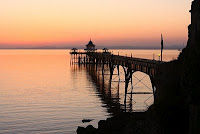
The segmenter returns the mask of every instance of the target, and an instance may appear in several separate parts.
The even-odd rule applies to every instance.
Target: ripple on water
[[[84,67],[80,68],[77,66],[70,66],[70,59],[69,50],[0,50],[0,61],[3,63],[0,67],[0,133],[15,133],[38,134],[36,133],[45,134],[57,133],[70,134],[75,134],[78,126],[86,126],[91,124],[97,127],[98,121],[111,116],[112,114],[108,112],[110,108],[108,103],[105,101],[105,97],[99,89],[101,89],[95,81]],[[123,54],[128,53],[126,54],[134,53],[134,57],[138,54],[139,58],[143,53],[143,58],[152,57],[153,50],[127,50],[123,52],[125,50],[113,50],[114,54],[119,52]],[[132,107],[136,108],[140,108],[144,107],[144,103],[140,103],[145,99],[141,97],[134,96],[134,99],[140,100]],[[177,53],[170,51],[169,56],[166,56],[166,60],[170,59],[170,57],[176,57]],[[86,118],[94,119],[92,122],[83,124],[81,121]],[[123,103],[123,99],[124,91],[120,90],[120,96],[122,97],[119,102]],[[119,88],[124,90],[124,86],[122,83]],[[141,90],[140,85],[134,89],[137,90]],[[105,83],[109,83],[107,79]],[[113,95],[114,99],[117,96]],[[165,55],[166,55],[167,51],[165,51]],[[104,92],[108,93],[110,92],[106,91]]]

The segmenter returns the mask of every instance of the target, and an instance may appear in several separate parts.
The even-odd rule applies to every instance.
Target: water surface
[[[94,79],[96,74],[87,69],[87,67],[81,67],[74,65],[70,65],[71,56],[69,54],[69,50],[0,50],[0,62],[1,60],[0,72],[0,133],[27,133],[25,134],[34,133],[57,133],[74,134],[78,126],[85,126],[89,124],[96,126],[99,120],[104,119],[113,115],[111,108],[112,106],[101,92],[101,88],[98,81]],[[118,52],[122,55],[130,56],[131,54],[136,57],[152,59],[154,52],[158,60],[158,57],[159,50],[112,50],[116,55]],[[131,107],[134,109],[144,109],[148,107],[143,102],[150,96],[134,96],[134,98],[137,103]],[[168,61],[176,58],[179,52],[175,50],[165,50],[163,60]],[[123,103],[124,89],[123,83],[120,83],[119,88],[119,94],[121,99],[112,101],[121,104]],[[135,90],[142,91],[150,90],[141,83],[134,87]],[[94,119],[94,121],[84,124],[80,121],[85,118]],[[145,75],[144,74],[138,72],[134,74],[139,80]],[[147,76],[144,80],[147,86],[152,87],[148,77]],[[112,98],[116,97],[114,88],[118,85],[113,83]],[[153,102],[153,99],[151,98],[147,102],[150,106]],[[105,80],[105,89],[106,87],[106,83],[109,80]],[[123,72],[121,76],[123,80]],[[137,83],[137,79],[135,79],[135,83]]]

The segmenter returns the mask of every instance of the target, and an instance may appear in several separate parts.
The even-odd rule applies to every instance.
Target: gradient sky
[[[0,0],[0,47],[21,46],[19,47],[49,46],[85,45],[91,37],[95,44],[100,46],[105,45],[120,45],[135,46],[139,45],[148,46],[160,46],[160,34],[162,33],[164,37],[164,41],[165,45],[179,45],[186,44],[188,31],[187,28],[190,22],[190,15],[189,11],[191,6],[191,0]]]

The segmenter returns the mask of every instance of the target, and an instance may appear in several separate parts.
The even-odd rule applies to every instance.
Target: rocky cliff
[[[153,121],[155,125],[160,126],[153,129],[147,125],[147,129],[146,133],[153,134],[157,133],[162,134],[171,134],[175,133],[188,134],[200,134],[200,0],[195,0],[192,2],[191,15],[191,25],[188,26],[188,32],[189,30],[187,48],[183,49],[177,60],[166,63],[161,65],[157,79],[157,89],[155,99],[155,103],[147,112],[147,117],[146,119],[148,125]]]

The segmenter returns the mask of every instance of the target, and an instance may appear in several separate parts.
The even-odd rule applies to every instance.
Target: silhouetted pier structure
[[[105,75],[109,75],[109,78],[110,86],[112,82],[124,82],[125,86],[124,91],[125,91],[124,104],[126,104],[127,99],[127,95],[131,95],[130,98],[132,101],[132,95],[135,94],[152,94],[154,95],[156,88],[155,78],[157,74],[159,64],[161,64],[165,62],[154,60],[131,57],[116,55],[112,54],[109,52],[71,52],[72,57],[71,60],[71,64],[75,63],[79,65],[83,64],[84,65],[89,66],[97,71],[99,71],[100,68],[101,70],[101,74],[104,79]],[[148,75],[151,81],[152,87],[148,87],[149,89],[152,88],[152,92],[134,92],[133,79],[133,75],[135,71],[139,71],[144,73]],[[123,69],[124,73],[125,77],[124,76],[124,81],[120,80],[120,78],[116,81],[112,80],[114,75],[119,76],[120,74],[120,68],[119,70],[120,65]],[[109,73],[105,73],[105,66],[109,68]],[[117,73],[115,75],[114,72],[115,69],[117,69]],[[142,79],[138,81],[142,83]],[[144,83],[143,84],[146,86]]]
[[[107,48],[103,48],[102,50],[104,51],[100,52],[97,52],[97,50],[95,46],[91,40],[90,40],[88,44],[87,43],[86,48],[84,52],[78,52],[78,49],[75,48],[74,47],[70,53],[71,55],[71,59],[70,64],[74,64],[75,63],[79,65],[83,64],[88,66],[98,71],[101,69],[101,73],[103,80],[106,75],[110,76],[109,77],[110,87],[113,82],[123,82],[125,83],[124,94],[124,103],[126,106],[127,96],[128,95],[130,95],[130,99],[132,102],[132,98],[133,94],[153,94],[154,98],[156,87],[156,78],[160,63],[161,64],[165,62],[161,61],[146,59],[133,57],[121,56],[120,56],[118,52],[118,55],[115,55],[109,52]],[[149,89],[153,91],[151,92],[134,92],[133,77],[135,78]],[[141,79],[139,79],[133,75],[136,71],[142,72],[148,75],[150,79],[151,83],[151,87],[149,87],[144,83],[142,81],[145,77]],[[122,69],[124,73],[124,80],[120,80],[120,71],[121,73],[120,67],[124,68]],[[109,68],[109,73],[105,73],[105,66]],[[113,75],[118,76],[118,80],[113,80]],[[117,73],[113,73],[115,69],[117,69]],[[163,38],[161,44],[163,45]]]

